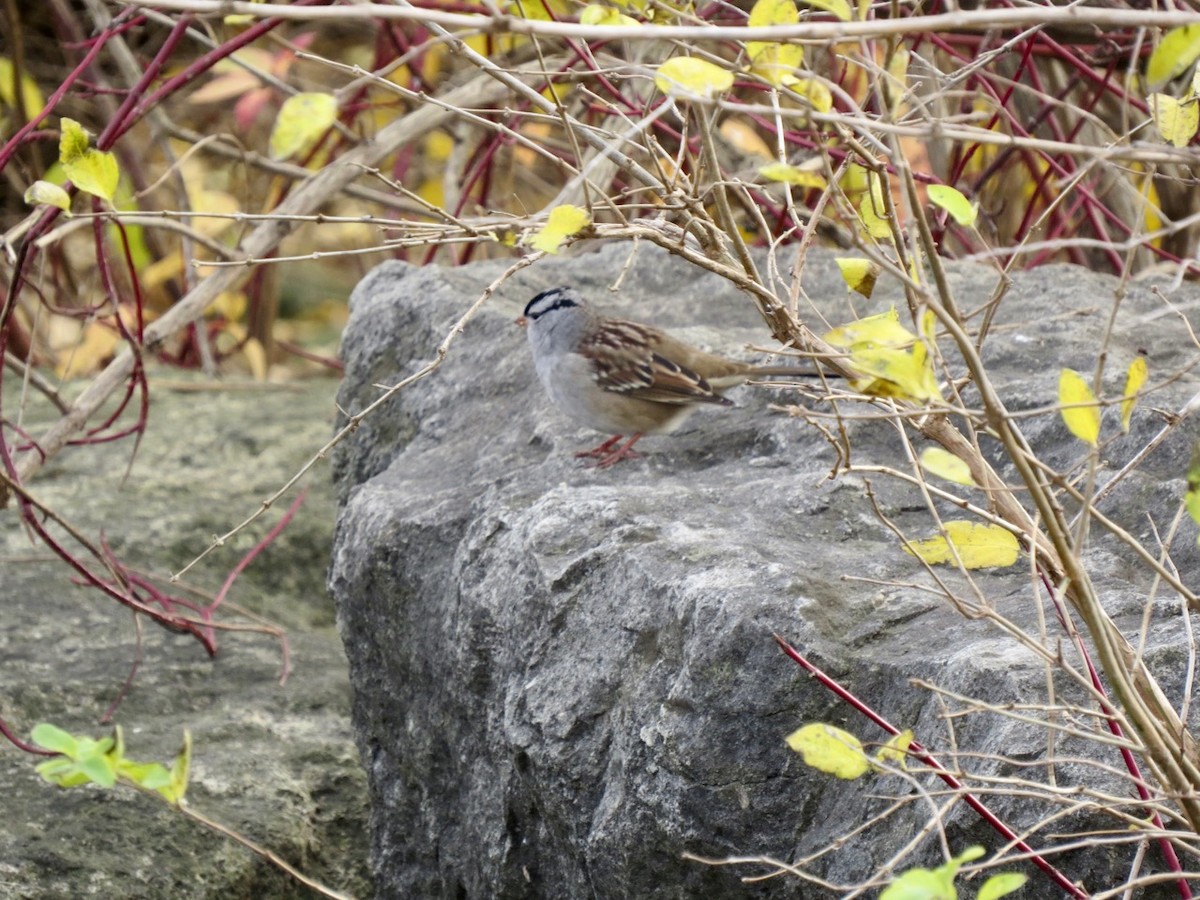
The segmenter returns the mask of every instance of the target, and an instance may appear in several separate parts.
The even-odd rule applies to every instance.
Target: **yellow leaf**
[[[954,556],[950,547],[951,543],[966,568],[970,569],[1006,567],[1016,563],[1019,553],[1019,545],[1015,536],[1003,527],[967,520],[953,520],[944,522],[945,535],[940,535],[924,540],[911,542],[904,549],[930,565],[954,564]]]
[[[1064,408],[1060,411],[1065,424],[1074,436],[1093,446],[1097,445],[1100,429],[1101,415],[1096,398],[1086,380],[1077,372],[1071,369],[1063,369],[1060,374],[1058,401]],[[1078,404],[1091,404],[1085,406]]]
[[[938,447],[929,447],[921,453],[919,459],[922,468],[927,472],[949,481],[966,486],[975,486],[975,482],[971,474],[969,466],[963,460],[946,450]]]
[[[21,72],[20,89],[26,119],[31,120],[44,110],[44,101],[36,81],[26,72]],[[6,57],[0,55],[0,102],[12,109],[17,109],[17,97],[14,89],[14,68],[12,62]]]
[[[799,20],[799,15],[794,0],[757,0],[749,13],[748,22],[748,27],[763,27],[778,25],[796,24]]]
[[[1149,88],[1156,88],[1186,71],[1200,56],[1200,24],[1192,24],[1169,30],[1152,52],[1146,66],[1146,80]]]
[[[581,231],[589,225],[591,220],[587,210],[567,204],[563,204],[551,210],[547,223],[531,235],[528,242],[532,248],[552,254],[556,253],[565,240]]]
[[[1131,363],[1128,369],[1123,399],[1121,405],[1121,418],[1123,432],[1128,432],[1131,418],[1137,400],[1136,395],[1148,380],[1148,367],[1145,357],[1138,355]]]
[[[305,92],[290,96],[280,108],[269,141],[269,150],[271,158],[279,160],[301,154],[311,148],[337,119],[337,101],[333,95],[327,93]]]
[[[958,224],[965,226],[973,226],[977,220],[978,208],[969,202],[963,194],[951,186],[934,184],[927,187],[927,195],[933,204],[949,213]]]
[[[769,42],[747,42],[747,51],[750,61],[749,72],[761,77],[770,84],[776,87],[788,86],[796,83],[798,79],[795,74],[803,59],[803,49],[801,45]]]
[[[920,403],[933,402],[944,402],[935,374],[927,357],[927,352],[923,343],[916,343],[910,351],[887,347],[857,346],[851,347],[849,361],[852,366],[871,378],[852,381],[852,387],[862,392],[874,395],[910,400]]]
[[[839,21],[848,22],[852,19],[852,12],[847,0],[803,0],[809,5],[816,9],[832,13]]]
[[[111,203],[119,181],[119,168],[115,156],[109,152],[101,152],[90,147],[88,135],[79,123],[64,117],[61,121],[60,151],[60,163],[65,174],[78,189],[99,197]]]
[[[637,20],[621,13],[615,9],[598,4],[590,4],[580,13],[580,23],[584,25],[599,26],[636,26],[640,24]]]
[[[1200,107],[1194,98],[1182,102],[1167,94],[1155,93],[1148,97],[1151,114],[1157,130],[1162,138],[1176,147],[1183,147],[1187,145],[1200,127]]]
[[[909,347],[915,343],[918,337],[900,324],[898,313],[893,305],[887,312],[864,318],[832,330],[823,337],[825,341],[841,349],[848,349],[856,345],[865,344],[899,347]]]
[[[70,198],[66,191],[58,185],[45,181],[37,180],[26,190],[23,200],[30,205],[47,205],[56,207],[64,211],[67,216],[71,216],[70,203]]]
[[[876,239],[884,239],[891,236],[891,227],[887,217],[887,208],[884,201],[883,186],[880,176],[873,171],[867,170],[869,189],[862,198],[859,204],[860,220],[867,234]]]
[[[836,258],[837,264],[844,280],[850,288],[865,297],[870,298],[881,270],[879,265],[866,258]]]
[[[802,755],[807,765],[845,780],[854,780],[870,770],[870,763],[859,740],[852,734],[824,723],[810,723],[795,731],[785,739],[792,750]]]
[[[710,99],[716,94],[732,88],[734,78],[731,72],[705,60],[689,57],[675,57],[664,62],[658,67],[655,83],[659,90],[666,94],[679,97]]]
[[[804,57],[802,45],[759,41],[749,41],[745,44],[750,64],[749,70],[778,88],[795,81],[795,72]],[[748,23],[749,27],[795,24],[800,20],[794,0],[757,0],[750,13]]]
[[[806,188],[823,189],[828,185],[825,178],[817,172],[806,171],[796,166],[780,162],[775,162],[762,166],[758,170],[759,174],[769,181],[780,182]]]
[[[821,113],[829,113],[833,107],[833,99],[831,91],[823,81],[815,78],[794,78],[789,84],[789,90],[807,101],[812,108]]]
[[[913,730],[907,729],[902,732],[891,737],[876,753],[875,760],[882,764],[898,766],[902,769],[907,769],[907,751],[914,738]]]

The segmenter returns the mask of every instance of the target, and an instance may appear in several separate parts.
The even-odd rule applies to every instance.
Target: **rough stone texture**
[[[196,811],[229,825],[326,884],[361,897],[368,896],[366,785],[350,735],[348,676],[324,583],[333,521],[333,493],[320,472],[312,481],[305,504],[281,536],[244,572],[228,598],[288,628],[294,670],[285,687],[278,684],[281,658],[277,642],[261,634],[221,633],[219,655],[211,660],[193,639],[145,626],[141,667],[114,719],[124,727],[128,756],[141,760],[171,760],[187,727],[195,742],[189,802]],[[94,537],[101,530],[120,558],[162,574],[177,569],[271,494],[329,437],[333,389],[331,382],[312,382],[281,391],[189,383],[179,392],[153,379],[151,425],[123,489],[119,486],[131,453],[129,442],[68,450],[31,485],[35,495]],[[54,788],[34,774],[35,759],[6,745],[0,756],[0,897],[33,900],[77,898],[309,898],[313,893],[247,851],[130,789]],[[69,570],[27,540],[12,509],[0,516],[0,595],[5,603],[0,640],[0,717],[24,735],[40,720],[96,737],[109,731],[97,721],[120,690],[135,656],[136,635],[130,615],[99,595],[72,584]],[[215,591],[226,573],[268,528],[255,528],[187,576],[190,582]],[[6,414],[15,412],[15,394],[6,394]]]
[[[835,455],[813,427],[767,409],[790,395],[748,386],[735,394],[739,409],[696,413],[685,433],[642,441],[645,458],[604,471],[581,469],[570,453],[598,437],[574,428],[544,399],[514,317],[534,292],[567,281],[611,311],[652,321],[732,355],[768,339],[746,298],[662,253],[642,247],[618,297],[607,294],[630,249],[612,245],[576,258],[543,262],[518,274],[469,325],[442,368],[367,420],[333,460],[341,507],[330,581],[351,666],[355,727],[372,793],[372,856],[380,897],[691,898],[833,896],[785,877],[748,887],[737,878],[762,868],[714,868],[680,858],[682,853],[803,858],[885,808],[879,795],[909,793],[898,779],[836,782],[809,769],[784,746],[782,737],[807,720],[828,720],[876,742],[885,736],[800,672],[770,640],[779,631],[819,665],[953,763],[953,747],[936,701],[910,677],[997,703],[1040,701],[1047,676],[1035,659],[987,622],[965,620],[919,585],[930,581],[873,512],[860,475],[827,480]],[[352,413],[431,359],[450,326],[500,269],[495,263],[445,271],[389,263],[373,271],[353,293],[340,406]],[[1116,283],[1077,268],[1052,267],[1016,276],[985,350],[1003,394],[1017,411],[1053,405],[1061,365],[1091,373]],[[1141,283],[1123,301],[1109,352],[1114,395],[1133,351],[1143,346],[1158,376],[1194,359],[1186,332]],[[1173,437],[1104,507],[1143,539],[1150,535],[1147,512],[1164,532],[1181,495],[1190,437]],[[914,801],[881,826],[806,867],[835,885],[867,879],[928,821],[929,806]],[[1089,560],[1113,615],[1135,639],[1149,580],[1096,528]],[[1046,751],[1045,731],[981,713],[953,720],[959,751],[1035,761]],[[1177,697],[1188,665],[1178,604],[1161,594],[1146,649],[1165,689]],[[1022,628],[1037,630],[1026,561],[1010,570],[976,574],[979,591]],[[1198,386],[1190,373],[1137,412],[1133,433],[1104,447],[1101,481],[1149,439],[1163,421],[1147,407],[1175,407]],[[833,323],[848,319],[846,292],[830,255],[813,251],[802,282],[814,306]],[[911,535],[933,530],[917,491],[880,475],[870,480],[880,510]],[[1061,864],[1095,891],[1122,882],[1133,854],[1128,846],[1069,854]],[[862,420],[850,427],[855,462],[906,467],[902,445],[890,424]],[[1036,450],[1064,468],[1084,456],[1055,413],[1024,422]],[[996,275],[983,267],[959,266],[950,273],[962,307],[975,311],[991,295]],[[950,847],[1002,843],[960,804],[944,818]],[[1062,762],[1058,781],[1129,791],[1085,762]],[[1040,821],[1052,807],[1000,797],[993,804],[1018,829]],[[1121,767],[1117,755],[1079,740],[1062,739],[1056,751]],[[1185,523],[1173,547],[1181,572],[1196,572],[1195,528]],[[1037,778],[1040,771],[965,755],[970,771]],[[1058,895],[1031,866],[1024,897]],[[1057,834],[1098,823],[1075,814],[1046,827]],[[908,864],[939,860],[935,837]],[[1073,701],[1079,693],[1059,677],[1059,700]],[[866,313],[887,307],[882,297],[854,304]],[[1118,430],[1110,409],[1105,434]]]

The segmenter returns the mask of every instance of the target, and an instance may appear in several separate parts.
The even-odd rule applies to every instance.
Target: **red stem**
[[[935,772],[943,781],[956,791],[960,791],[963,799],[970,806],[994,829],[1023,853],[1027,854],[1033,863],[1050,877],[1060,887],[1077,900],[1087,900],[1089,893],[1076,885],[1071,880],[1035,851],[1029,844],[1022,840],[981,801],[972,794],[964,790],[963,784],[945,768],[917,742],[913,741],[909,747],[909,752]],[[898,729],[800,654],[779,635],[774,633],[774,638],[786,655],[811,674],[825,687],[891,735],[901,734]]]

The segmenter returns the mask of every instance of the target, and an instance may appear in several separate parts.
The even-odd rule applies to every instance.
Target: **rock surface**
[[[580,468],[571,454],[598,437],[575,429],[545,400],[514,319],[529,296],[546,287],[569,282],[608,311],[656,323],[733,356],[769,340],[746,297],[661,252],[641,247],[616,297],[606,292],[628,259],[626,245],[522,270],[469,324],[439,369],[368,418],[335,453],[334,474],[341,505],[330,582],[351,667],[355,729],[372,797],[372,857],[380,897],[692,898],[834,896],[839,892],[783,876],[748,887],[738,876],[764,873],[764,866],[714,867],[681,856],[763,855],[794,861],[830,886],[870,879],[928,823],[931,809],[897,776],[840,783],[805,766],[782,739],[805,721],[830,721],[874,742],[887,737],[786,660],[770,637],[775,632],[945,759],[975,772],[1045,779],[1042,768],[1020,768],[1046,754],[1046,730],[981,712],[945,721],[937,698],[910,678],[995,704],[1042,702],[1048,675],[1038,660],[987,621],[965,619],[927,588],[930,580],[873,511],[862,474],[827,479],[837,457],[814,426],[767,409],[798,395],[748,386],[733,394],[739,408],[699,412],[677,436],[643,440],[644,458],[603,471]],[[343,350],[348,369],[338,405],[352,414],[431,360],[454,322],[502,269],[495,263],[444,271],[389,263],[374,270],[356,289]],[[1092,373],[1116,284],[1074,267],[1051,267],[1017,276],[997,315],[985,354],[1002,394],[1017,412],[1054,404],[1060,366]],[[1196,348],[1146,285],[1131,285],[1108,351],[1113,383],[1140,347],[1158,375],[1192,361]],[[1177,433],[1114,493],[1104,507],[1142,539],[1151,535],[1147,512],[1164,533],[1181,496],[1190,438]],[[1095,526],[1088,560],[1117,621],[1135,641],[1150,580]],[[1155,605],[1145,650],[1166,690],[1178,700],[1188,660],[1179,605],[1165,594]],[[1015,568],[976,573],[975,584],[1001,614],[1034,633],[1044,615],[1058,644],[1052,612],[1038,611],[1025,557]],[[832,256],[813,250],[804,269],[803,317],[838,324],[852,317]],[[1132,434],[1104,446],[1101,481],[1158,431],[1163,421],[1148,406],[1175,408],[1198,387],[1190,372],[1137,411]],[[1127,797],[1129,788],[1081,759],[1099,758],[1119,772],[1119,756],[1089,741],[1063,736],[1056,743],[1058,783],[1095,785]],[[1126,879],[1135,847],[1121,843],[1055,858],[1093,891]],[[916,489],[880,474],[868,480],[878,510],[911,536],[934,530]],[[866,418],[848,426],[855,462],[908,469],[903,445],[891,424]],[[1023,420],[1037,452],[1064,468],[1084,457],[1055,412]],[[1002,842],[959,802],[942,819],[950,850]],[[991,296],[997,276],[982,266],[957,266],[950,275],[962,308],[975,311]],[[1019,831],[1047,818],[1059,806],[999,795],[988,800]],[[909,797],[896,814],[832,853],[806,858],[888,806],[881,796]],[[1181,572],[1196,572],[1195,529],[1185,523],[1172,549]],[[1098,823],[1083,811],[1034,829],[1033,842]],[[899,867],[940,862],[937,827]],[[1032,875],[1023,897],[1058,895],[1033,867],[1014,860],[1003,867]],[[854,299],[861,314],[885,310],[887,299]],[[1080,691],[1058,676],[1058,701],[1077,701]],[[946,581],[966,595],[965,581],[949,573]],[[1110,409],[1105,434],[1120,430]],[[1095,722],[1072,718],[1085,735]]]
[[[217,657],[210,659],[195,640],[147,624],[142,631],[142,664],[114,718],[124,729],[128,757],[143,761],[170,761],[186,727],[193,733],[193,766],[188,798],[192,809],[236,829],[325,884],[360,897],[368,897],[366,783],[350,736],[347,667],[333,624],[332,606],[323,587],[332,531],[333,493],[320,473],[290,526],[242,573],[228,599],[288,628],[293,672],[281,688],[279,644],[263,634],[222,632]],[[178,569],[275,491],[328,439],[334,390],[331,382],[311,382],[283,391],[186,382],[179,391],[153,378],[150,429],[122,488],[131,448],[128,441],[68,450],[30,486],[37,497],[95,538],[100,530],[121,559],[162,574]],[[128,788],[53,788],[33,772],[38,760],[6,745],[0,756],[0,897],[45,900],[97,897],[167,900],[310,897],[314,894],[248,851]],[[33,725],[46,720],[79,735],[103,736],[111,728],[97,722],[122,687],[135,658],[137,637],[130,614],[92,591],[73,585],[66,567],[27,540],[12,508],[0,515],[0,594],[5,604],[0,639],[0,716],[25,737]],[[286,504],[266,516],[268,526],[250,529],[185,579],[214,592],[232,566],[277,522]],[[15,396],[6,395],[8,415],[15,410]]]

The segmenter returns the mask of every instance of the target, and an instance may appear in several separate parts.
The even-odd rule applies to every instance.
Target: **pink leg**
[[[610,451],[592,465],[596,468],[607,468],[624,459],[638,458],[640,454],[632,448],[642,436],[640,433],[632,436],[624,445]],[[613,441],[619,440],[620,436],[616,436]]]
[[[623,435],[617,434],[592,449],[577,452],[575,456],[581,458],[593,457],[602,458],[607,457],[612,451],[613,446],[623,439]]]

